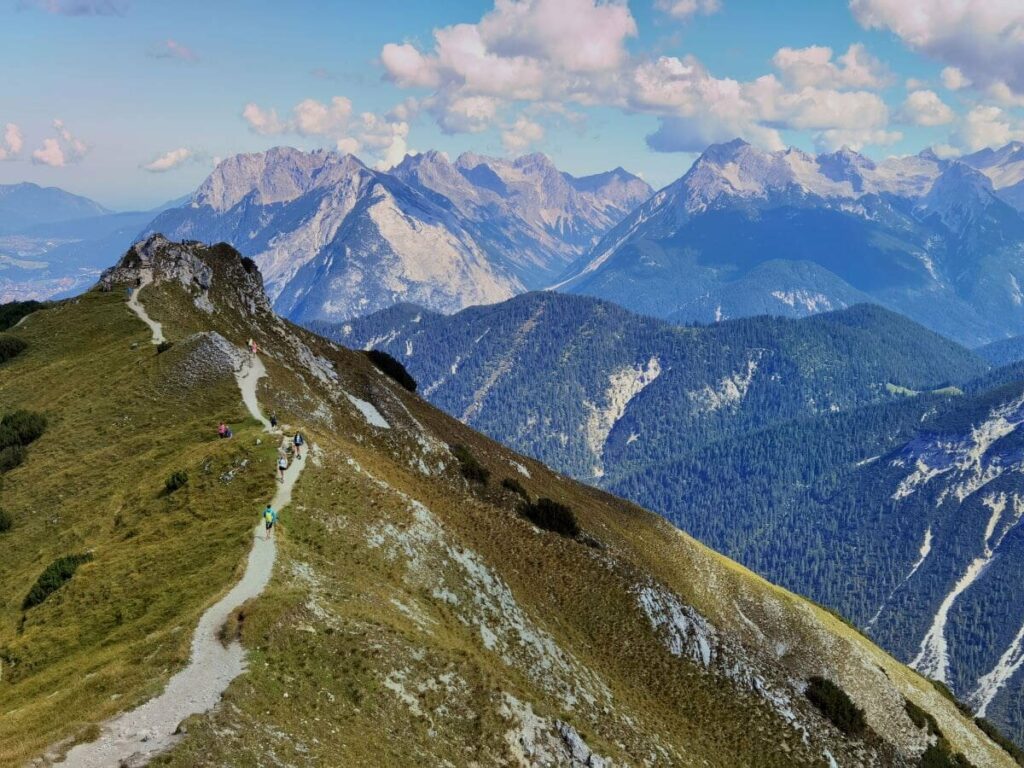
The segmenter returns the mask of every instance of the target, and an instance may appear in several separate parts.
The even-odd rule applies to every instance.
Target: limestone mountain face
[[[46,414],[51,428],[31,446],[24,464],[4,476],[3,500],[13,522],[1,540],[0,576],[14,599],[0,605],[4,675],[0,685],[2,761],[23,763],[70,738],[95,739],[91,725],[148,700],[185,660],[197,615],[231,584],[248,552],[257,515],[273,492],[276,452],[219,362],[204,379],[183,370],[208,348],[217,359],[255,339],[266,373],[255,392],[262,408],[307,437],[306,465],[280,524],[277,563],[267,590],[231,619],[222,637],[240,639],[249,663],[213,711],[189,718],[163,762],[173,766],[252,764],[434,764],[693,765],[914,765],[935,740],[908,701],[932,715],[945,751],[963,753],[975,766],[1012,766],[1011,758],[926,681],[827,612],[766,582],[686,536],[657,516],[556,474],[445,416],[374,368],[366,357],[308,333],[264,310],[251,269],[230,249],[152,240],[126,255],[102,289],[30,315],[14,331],[29,347],[0,368],[2,401]],[[20,616],[19,601],[47,562],[71,551],[91,554],[57,593]],[[819,676],[834,681],[864,713],[864,726],[842,730],[806,694]],[[123,282],[152,277],[134,298],[161,327],[171,347],[156,352],[149,330],[124,304]],[[540,498],[552,499],[577,522],[560,533],[530,511]],[[188,486],[167,494],[163,481],[173,469],[188,472]],[[218,440],[213,428],[221,418],[233,423],[233,439]],[[648,390],[662,379],[645,366]],[[40,497],[50,500],[46,515],[35,513]],[[195,300],[205,292],[214,311]]]
[[[492,303],[548,283],[650,192],[645,183],[623,171],[581,180],[559,173],[545,156],[533,155],[511,161],[465,155],[452,165],[439,152],[410,157],[389,173],[369,169],[353,156],[332,152],[276,148],[263,153],[236,156],[223,161],[184,206],[165,212],[149,225],[146,232],[207,241],[228,241],[259,264],[276,310],[293,319],[345,319],[407,300],[447,313],[470,305]]]
[[[793,149],[770,153],[738,140],[709,147],[683,177],[661,190],[609,232],[590,253],[567,270],[554,287],[607,299],[633,310],[677,321],[710,321],[760,314],[802,316],[870,300],[894,309],[943,334],[972,345],[1024,331],[1024,304],[1019,290],[1024,268],[1020,255],[1024,237],[1024,220],[1011,199],[1016,155],[1011,146],[997,153],[944,162],[930,152],[876,163],[849,150],[815,156]]]

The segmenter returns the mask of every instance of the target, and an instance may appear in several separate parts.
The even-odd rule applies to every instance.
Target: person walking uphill
[[[269,538],[272,533],[272,530],[277,520],[277,513],[269,503],[264,510],[262,516],[264,521],[266,533],[264,537]]]
[[[293,439],[293,443],[294,451],[296,459],[302,459],[301,452],[302,447],[304,444],[304,438],[300,432],[296,432],[296,433]]]
[[[279,471],[279,479],[283,484],[285,477],[285,473],[288,468],[288,461],[286,457],[283,456],[279,457],[277,466]]]

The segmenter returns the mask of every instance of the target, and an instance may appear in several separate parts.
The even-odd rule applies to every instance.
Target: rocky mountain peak
[[[147,283],[177,282],[191,295],[196,307],[210,314],[220,302],[241,309],[254,316],[273,312],[264,288],[263,279],[259,269],[253,260],[244,257],[226,242],[208,246],[196,241],[173,242],[161,234],[153,234],[133,245],[114,266],[101,274],[100,285],[108,290],[119,284],[126,284],[130,287]]]
[[[318,187],[323,187],[360,173],[371,173],[364,164],[352,155],[324,150],[306,152],[290,147],[276,147],[261,153],[239,154],[222,161],[195,193],[192,203],[193,207],[208,206],[219,212],[228,210],[249,196],[258,206],[289,202]]]

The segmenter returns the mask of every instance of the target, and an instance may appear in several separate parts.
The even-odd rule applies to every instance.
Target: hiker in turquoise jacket
[[[268,504],[263,512],[263,519],[265,524],[266,538],[270,537],[273,528],[277,520],[277,514],[270,504]]]

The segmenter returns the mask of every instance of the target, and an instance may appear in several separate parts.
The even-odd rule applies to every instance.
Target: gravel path
[[[172,747],[181,736],[175,734],[178,724],[190,715],[206,712],[217,704],[229,683],[245,670],[245,651],[237,640],[224,647],[217,635],[232,612],[246,601],[260,594],[270,581],[276,554],[276,545],[273,536],[266,536],[261,522],[254,531],[254,541],[243,577],[226,595],[202,615],[192,641],[190,662],[171,679],[162,694],[135,709],[118,716],[104,725],[98,740],[73,747],[60,765],[75,768],[104,768],[145,765],[155,755]],[[256,382],[267,373],[259,357],[253,356],[235,375],[249,412],[269,429],[269,424],[260,410],[256,397]],[[279,512],[290,503],[293,489],[307,460],[292,461],[270,504]],[[138,288],[133,295],[133,310],[153,328],[154,342],[162,336],[159,325],[150,320],[137,300]],[[253,509],[254,517],[261,510]]]
[[[164,342],[165,338],[162,331],[162,324],[151,319],[145,309],[139,301],[139,295],[142,289],[153,282],[153,276],[151,271],[143,270],[140,274],[141,277],[139,286],[135,288],[131,289],[131,293],[128,303],[129,308],[145,323],[150,327],[152,334],[152,344],[157,345]]]

